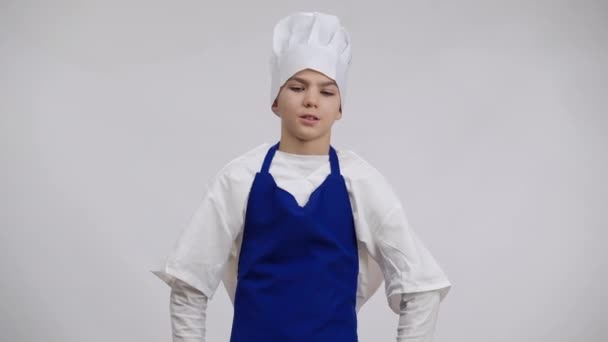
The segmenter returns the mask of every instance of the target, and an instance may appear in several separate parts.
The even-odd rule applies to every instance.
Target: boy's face
[[[310,141],[329,137],[333,123],[341,118],[341,113],[340,109],[341,101],[339,89],[334,81],[321,73],[310,69],[306,69],[298,72],[285,82],[272,106],[273,112],[282,118],[282,133],[291,135],[292,137],[302,141]],[[305,115],[311,115],[315,117],[312,121]]]

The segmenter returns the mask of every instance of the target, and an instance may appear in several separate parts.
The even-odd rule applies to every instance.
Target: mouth
[[[299,116],[301,118],[310,121],[317,121],[321,119],[315,115],[306,113]]]

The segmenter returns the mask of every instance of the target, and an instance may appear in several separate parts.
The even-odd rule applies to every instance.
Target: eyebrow
[[[308,85],[311,83],[306,80],[302,78],[298,77],[293,77],[288,80],[293,80],[297,81],[306,85]],[[319,86],[323,87],[324,86],[333,85],[337,86],[336,82],[332,80],[330,81],[328,81],[319,83]]]

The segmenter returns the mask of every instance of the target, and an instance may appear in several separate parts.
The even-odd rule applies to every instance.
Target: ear
[[[278,116],[280,116],[280,112],[279,114],[278,109],[277,99],[276,98],[271,107],[271,108],[274,113]]]

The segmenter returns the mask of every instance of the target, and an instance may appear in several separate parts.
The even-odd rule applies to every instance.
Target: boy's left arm
[[[376,169],[364,161],[360,164],[360,168],[349,178],[353,201],[353,214],[356,221],[357,237],[365,246],[367,251],[379,267],[384,279],[386,295],[390,309],[400,316],[399,321],[397,342],[431,342],[438,317],[439,305],[451,288],[451,283],[437,261],[410,225],[404,209],[399,198],[386,178]]]
[[[440,295],[438,290],[431,291],[408,293],[402,294],[400,305],[400,316],[397,331],[397,342],[432,342],[439,309]]]
[[[365,188],[359,185],[359,191],[365,191],[365,198],[369,206],[363,208],[368,211],[361,216],[360,222],[370,222],[371,230],[369,249],[373,258],[377,261],[384,276],[386,293],[389,306],[394,312],[400,315],[397,333],[397,342],[428,342],[432,341],[438,314],[440,303],[450,290],[451,284],[441,267],[411,226],[399,199],[386,179],[381,174],[376,173],[375,177],[370,177],[371,181],[364,183]]]

